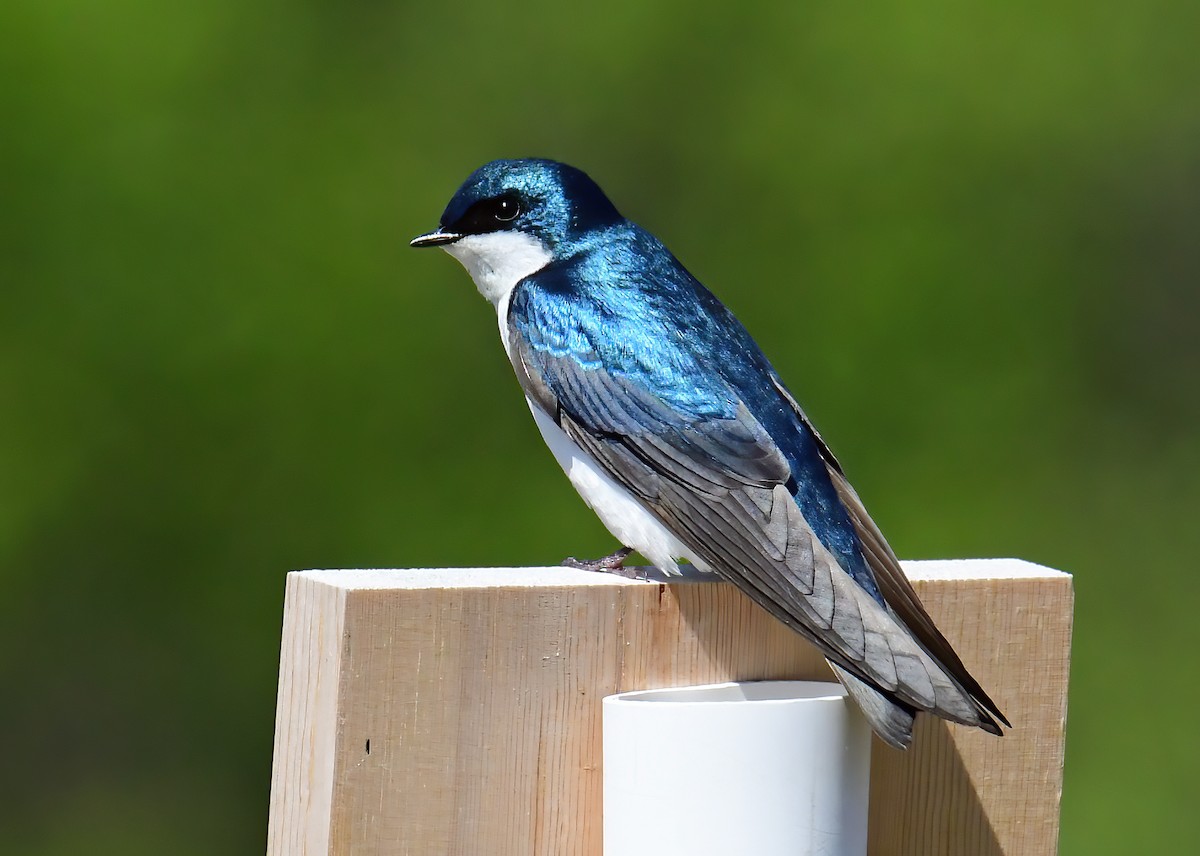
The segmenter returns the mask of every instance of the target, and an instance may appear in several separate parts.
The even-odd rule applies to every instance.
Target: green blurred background
[[[1062,853],[1182,853],[1197,840],[1197,629],[1200,474],[1197,313],[1200,308],[1200,5],[1184,2],[1022,2],[988,8],[941,2],[791,3],[738,12],[721,2],[566,4],[88,0],[9,0],[0,7],[0,678],[1,684],[0,849],[19,854],[254,854],[264,847],[284,571],[304,567],[531,564],[608,551],[615,545],[572,492],[537,436],[498,343],[493,313],[451,258],[407,250],[406,239],[430,227],[468,171],[492,157],[538,154],[574,162],[596,177],[624,212],[653,230],[741,315],[819,424],[902,557],[1017,556],[1075,572],[1078,596]]]

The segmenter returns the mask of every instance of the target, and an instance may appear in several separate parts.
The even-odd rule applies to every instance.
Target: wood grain
[[[724,583],[687,581],[661,584],[553,568],[299,572],[288,575],[268,850],[270,854],[397,854],[401,856],[601,856],[601,698],[614,692],[734,680],[831,678],[817,652]],[[914,584],[941,628],[1016,726],[1002,739],[921,716],[914,748],[905,754],[874,742],[869,853],[883,854],[1053,854],[1057,846],[1072,602],[1071,578],[1057,571],[1006,561],[905,563]]]
[[[345,590],[313,580],[307,574],[289,574],[286,587],[267,850],[274,854],[330,852],[329,828],[334,808],[334,775],[341,694],[342,643],[344,628]]]

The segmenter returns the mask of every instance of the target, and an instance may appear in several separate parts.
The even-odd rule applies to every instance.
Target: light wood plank
[[[289,574],[286,587],[268,836],[268,852],[276,854],[323,854],[330,851],[330,821],[334,811],[334,773],[338,731],[345,610],[345,591],[302,574]]]
[[[275,854],[493,854],[497,856],[599,856],[601,849],[600,698],[624,690],[767,678],[830,679],[830,672],[817,652],[726,584],[713,582],[637,582],[560,568],[297,572],[288,577],[268,852]],[[1071,577],[1026,562],[997,561],[905,563],[914,584],[937,621],[1016,726],[1004,739],[921,717],[914,749],[899,753],[876,741],[872,758],[871,854],[1053,854],[1057,841],[1072,603]]]

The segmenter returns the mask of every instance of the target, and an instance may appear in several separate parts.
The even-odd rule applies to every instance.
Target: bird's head
[[[436,231],[412,239],[412,247],[441,246],[464,265],[483,294],[495,303],[519,281],[554,260],[570,255],[577,240],[589,232],[620,221],[622,217],[596,184],[584,172],[564,164],[544,159],[494,160],[473,172],[449,201]]]

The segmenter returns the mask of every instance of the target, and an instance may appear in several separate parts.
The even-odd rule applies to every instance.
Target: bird
[[[920,711],[1000,736],[1010,724],[938,629],[828,446],[746,328],[654,235],[623,216],[585,171],[551,159],[526,158],[491,160],[469,175],[445,207],[437,229],[410,240],[412,248],[440,247],[460,262],[497,313],[500,337],[539,431],[574,487],[622,547],[602,560],[564,563],[622,574],[626,558],[635,551],[666,574],[678,574],[680,559],[728,581],[779,621],[816,646],[881,740],[901,750],[911,745],[915,715]]]

